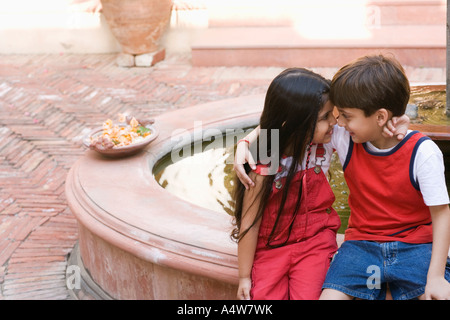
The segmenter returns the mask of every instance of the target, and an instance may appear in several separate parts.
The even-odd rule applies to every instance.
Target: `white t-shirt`
[[[438,146],[431,140],[426,140],[418,147],[414,163],[413,172],[413,176],[418,183],[425,203],[428,206],[444,205],[450,202],[446,185],[445,176],[445,170],[442,153]],[[335,125],[331,141],[329,144],[333,146],[339,157],[341,164],[343,165],[347,157],[350,141],[350,134],[342,127]],[[384,153],[390,151],[395,147],[388,149],[378,149],[369,142],[365,143],[369,150],[374,153]],[[407,133],[412,132],[409,129]]]

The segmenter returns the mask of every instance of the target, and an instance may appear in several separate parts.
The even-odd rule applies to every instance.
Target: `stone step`
[[[337,26],[333,29],[317,29],[313,24],[308,27],[245,27],[209,28],[198,32],[192,43],[192,62],[194,66],[271,66],[288,67],[292,66],[315,67],[339,67],[353,59],[363,55],[375,53],[392,53],[405,66],[436,68],[442,68],[446,66],[446,25],[429,25],[387,26],[375,28],[348,26]]]
[[[209,0],[205,6],[191,9],[206,9],[208,14],[210,27],[262,26],[291,26],[297,24],[310,17],[318,16],[331,18],[338,23],[350,19],[363,19],[367,25],[428,25],[445,24],[446,18],[446,1],[434,0],[369,0],[365,1],[357,0],[336,1],[332,0],[305,0],[301,1],[279,0],[275,2],[259,0],[230,0],[226,1],[216,0]]]

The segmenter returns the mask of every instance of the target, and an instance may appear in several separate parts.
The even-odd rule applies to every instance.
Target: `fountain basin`
[[[263,104],[263,95],[254,96],[210,103],[161,115],[154,120],[160,136],[145,151],[130,157],[119,159],[106,158],[89,149],[71,169],[66,180],[66,195],[69,206],[78,221],[79,233],[78,243],[80,259],[77,259],[95,283],[109,296],[116,299],[235,299],[238,281],[237,262],[237,245],[230,239],[231,217],[186,202],[166,191],[156,182],[152,174],[152,168],[157,161],[170,152],[177,142],[174,132],[193,132],[195,121],[202,121],[202,129],[217,128],[222,130],[248,127],[257,124]]]
[[[66,195],[69,206],[78,221],[79,234],[78,247],[73,254],[77,256],[72,261],[80,266],[88,280],[82,283],[94,283],[95,290],[100,291],[99,297],[119,299],[235,299],[238,281],[237,258],[237,245],[230,239],[231,217],[193,204],[174,196],[159,185],[152,173],[152,169],[158,161],[171,152],[178,142],[178,135],[189,133],[195,143],[194,127],[195,121],[202,121],[202,130],[219,129],[223,132],[227,129],[241,129],[257,125],[264,100],[264,94],[204,104],[164,114],[155,119],[155,125],[159,132],[159,137],[141,153],[122,159],[106,158],[89,149],[71,169],[66,180]],[[448,148],[450,132],[436,128],[423,131],[418,123],[413,128],[432,134]],[[78,291],[73,294],[79,298]],[[338,242],[343,241],[340,235]]]

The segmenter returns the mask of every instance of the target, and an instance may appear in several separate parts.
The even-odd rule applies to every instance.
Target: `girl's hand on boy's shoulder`
[[[405,115],[403,115],[399,117],[394,117],[386,123],[386,124],[383,129],[383,135],[387,138],[393,137],[396,136],[398,140],[402,140],[406,135],[409,128],[410,122],[410,120],[408,116],[404,114]]]

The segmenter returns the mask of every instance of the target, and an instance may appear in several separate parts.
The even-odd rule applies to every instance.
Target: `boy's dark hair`
[[[330,93],[330,100],[337,106],[343,108],[357,108],[363,110],[366,117],[370,116],[376,112],[379,108],[384,108],[392,112],[394,116],[400,116],[404,114],[410,95],[410,89],[409,82],[401,65],[396,59],[380,55],[372,55],[359,58],[341,68],[332,79]]]

